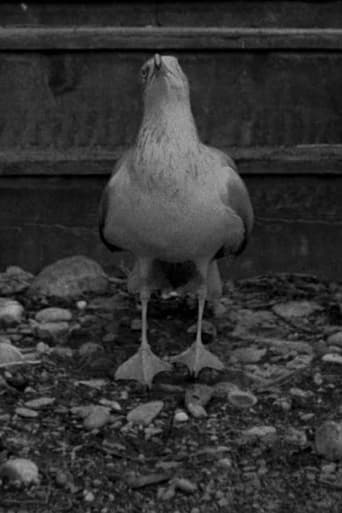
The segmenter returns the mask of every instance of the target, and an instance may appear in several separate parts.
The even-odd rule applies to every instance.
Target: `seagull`
[[[171,290],[176,288],[184,292],[195,292],[198,299],[197,333],[195,341],[187,350],[171,359],[171,363],[183,363],[195,378],[204,367],[223,370],[223,363],[202,344],[202,321],[206,299],[216,301],[222,294],[222,284],[217,262],[221,257],[230,259],[242,253],[251,234],[253,223],[253,211],[249,195],[233,160],[221,150],[203,144],[199,137],[190,104],[189,82],[176,57],[155,55],[142,66],[140,74],[143,87],[143,116],[135,142],[118,161],[101,198],[99,210],[99,230],[102,241],[112,251],[127,250],[134,256],[135,262],[128,279],[128,291],[140,295],[142,320],[141,325],[141,341],[139,351],[117,368],[115,379],[135,380],[151,388],[155,374],[173,369],[171,365],[154,354],[148,341],[147,311],[151,293],[156,290]]]

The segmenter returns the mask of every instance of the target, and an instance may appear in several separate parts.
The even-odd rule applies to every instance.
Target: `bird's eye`
[[[148,75],[149,70],[148,67],[143,67],[141,70],[141,77],[143,80],[147,80],[146,79]]]

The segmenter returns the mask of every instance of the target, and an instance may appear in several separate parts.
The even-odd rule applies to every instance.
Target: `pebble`
[[[225,457],[218,460],[217,465],[223,468],[228,469],[232,468],[232,462],[230,458],[226,457]]]
[[[69,358],[73,357],[73,350],[69,347],[65,347],[57,346],[59,347],[54,347],[51,351],[52,353],[58,357],[63,358]]]
[[[69,330],[69,324],[63,320],[59,322],[47,322],[39,323],[36,327],[35,331],[37,336],[44,340],[56,342],[63,340],[65,336]]]
[[[207,413],[204,407],[211,399],[214,393],[213,388],[206,385],[196,384],[186,390],[185,395],[185,404],[187,409],[193,417],[198,418],[202,418],[207,416]]]
[[[187,422],[189,421],[189,417],[187,413],[185,411],[181,410],[176,410],[175,414],[174,415],[174,421],[180,423]]]
[[[87,491],[89,492],[86,492],[84,496],[84,500],[87,502],[93,502],[95,500],[95,496],[91,491]]]
[[[76,306],[78,310],[82,311],[86,309],[87,307],[87,301],[83,300],[80,300],[76,302]]]
[[[55,402],[55,398],[49,397],[41,397],[39,398],[30,400],[25,402],[25,407],[34,410],[44,408],[50,406]]]
[[[90,430],[97,429],[101,428],[109,422],[111,418],[109,409],[101,406],[96,406],[93,411],[89,415],[89,416],[85,418],[83,424],[86,429]]]
[[[342,346],[342,331],[339,331],[332,334],[328,337],[327,342],[329,345]]]
[[[43,323],[66,321],[70,321],[72,318],[72,314],[70,310],[63,308],[53,307],[49,307],[43,309],[36,313],[35,318],[38,322]]]
[[[307,443],[307,437],[305,432],[301,430],[294,428],[295,427],[290,427],[285,435],[285,441],[293,445],[299,446],[300,447],[304,447]]]
[[[335,460],[342,460],[342,423],[338,423],[334,421],[327,420],[316,430],[315,437],[315,443],[317,452],[328,460],[334,461]]]
[[[97,352],[103,352],[104,349],[103,346],[97,343],[93,342],[86,342],[82,344],[78,350],[80,356],[87,356]]]
[[[267,351],[266,347],[261,349],[256,346],[252,346],[244,348],[239,348],[233,351],[230,358],[232,362],[237,361],[244,363],[256,363],[260,361],[265,355]]]
[[[246,430],[242,431],[243,436],[248,437],[253,437],[262,438],[276,435],[276,428],[273,426],[262,425],[264,426],[255,426]]]
[[[291,396],[294,398],[304,400],[309,398],[313,396],[313,392],[311,391],[307,391],[296,387],[292,387],[289,391]]]
[[[0,477],[6,477],[10,482],[15,483],[21,484],[26,486],[32,484],[39,484],[39,472],[38,468],[36,464],[30,460],[23,458],[16,458],[9,460],[0,466]]]
[[[231,392],[235,390],[239,390],[237,386],[233,383],[229,382],[218,382],[214,387],[214,396],[222,399],[228,397],[228,396]]]
[[[335,462],[331,462],[333,463],[323,464],[321,467],[321,469],[322,473],[329,474],[334,473],[336,470],[337,466]]]
[[[104,406],[98,405],[88,405],[84,406],[75,407],[71,409],[72,414],[76,415],[83,418],[83,424],[86,429],[90,430],[99,429],[101,428],[110,421],[111,417],[109,408]]]
[[[117,334],[113,333],[108,333],[104,335],[102,339],[102,342],[106,343],[110,343],[114,342],[118,338]]]
[[[176,478],[173,480],[173,484],[175,488],[183,492],[191,494],[195,492],[197,489],[197,485],[189,480],[184,478]]]
[[[36,346],[36,351],[41,354],[49,354],[51,351],[51,349],[49,345],[43,342],[38,342]]]
[[[273,311],[278,315],[287,319],[306,317],[322,309],[322,308],[318,303],[311,301],[307,301],[291,301],[283,303],[278,303],[272,307]]]
[[[0,342],[0,364],[6,364],[15,362],[19,362],[23,360],[23,356],[20,350],[14,346],[10,343],[4,342]]]
[[[6,326],[10,326],[18,324],[22,321],[24,313],[24,308],[18,301],[10,299],[4,298],[0,298],[0,325]]]
[[[329,363],[342,364],[342,355],[334,353],[327,353],[323,355],[322,360],[323,361],[327,363]]]
[[[252,407],[257,404],[258,400],[256,396],[250,392],[246,391],[236,390],[232,390],[228,396],[228,399],[231,404],[241,409],[248,408]]]
[[[20,416],[26,418],[35,418],[39,416],[38,412],[32,409],[25,407],[18,407],[15,409],[15,413]]]
[[[147,403],[146,403],[139,406],[130,411],[127,416],[127,421],[134,424],[145,425],[145,426],[149,425],[160,412],[164,405],[164,401],[152,401]]]
[[[122,410],[121,406],[120,405],[117,401],[105,399],[106,398],[102,398],[99,402],[102,406],[104,406],[108,407],[113,410],[117,412],[121,412]]]

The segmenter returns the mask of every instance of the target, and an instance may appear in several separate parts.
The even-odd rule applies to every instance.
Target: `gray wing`
[[[124,249],[110,243],[105,237],[104,234],[104,229],[107,217],[108,210],[109,206],[109,194],[110,190],[109,188],[109,184],[107,184],[103,192],[100,200],[98,216],[98,226],[100,238],[101,240],[108,249],[113,252],[117,251],[121,251]],[[131,148],[125,152],[117,162],[112,173],[111,178],[118,172],[121,167],[129,158],[131,153]]]
[[[249,240],[252,230],[254,222],[254,214],[249,194],[245,185],[236,170],[238,168],[230,166],[230,158],[227,158],[226,163],[229,164],[221,169],[225,176],[226,188],[223,192],[222,197],[224,204],[240,218],[242,222],[244,231],[241,235],[237,248],[232,252],[236,255],[240,254],[245,248]],[[224,245],[215,256],[216,258],[220,258],[226,255],[230,248],[229,240],[226,245]],[[228,157],[224,153],[223,156]]]

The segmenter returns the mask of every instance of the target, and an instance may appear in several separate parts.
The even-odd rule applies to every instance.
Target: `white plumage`
[[[136,142],[119,161],[103,194],[100,207],[100,234],[106,245],[112,249],[129,250],[135,257],[135,265],[128,283],[129,290],[139,292],[142,303],[142,341],[139,351],[118,369],[116,377],[120,379],[135,379],[150,386],[155,374],[164,370],[170,370],[170,365],[156,357],[152,352],[147,340],[147,305],[152,290],[176,287],[197,291],[199,303],[198,326],[196,341],[186,352],[174,359],[183,363],[196,375],[205,366],[221,369],[222,365],[218,358],[205,349],[201,340],[202,317],[206,298],[216,299],[220,296],[222,289],[216,258],[236,255],[242,251],[249,237],[253,223],[253,212],[248,193],[231,158],[218,150],[202,144],[198,136],[190,105],[188,81],[175,57],[163,56],[157,54],[142,67],[144,87],[144,114]]]

